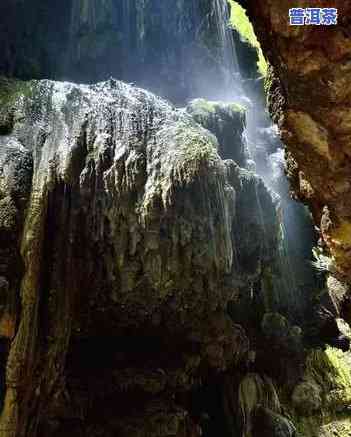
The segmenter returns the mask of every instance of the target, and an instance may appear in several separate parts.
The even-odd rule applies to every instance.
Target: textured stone
[[[246,163],[247,152],[243,138],[243,134],[246,124],[245,108],[237,104],[233,103],[213,102],[202,99],[196,99],[189,103],[187,110],[193,117],[196,121],[215,135],[219,143],[219,153],[222,159],[233,159],[239,166],[244,167]]]
[[[284,415],[278,392],[286,402],[303,369],[302,331],[279,312],[295,317],[294,292],[282,286],[279,254],[281,235],[276,201],[258,176],[237,166],[244,162],[241,120],[236,142],[241,153],[234,155],[220,128],[230,110],[217,107],[218,117],[194,115],[212,134],[198,125],[191,117],[145,91],[112,80],[92,87],[50,82],[32,83],[30,91],[0,107],[0,165],[0,197],[2,218],[0,256],[0,289],[5,294],[0,316],[2,389],[7,364],[6,396],[0,421],[4,437],[47,435],[197,436],[201,433],[191,391],[205,383],[217,388],[217,375],[226,370],[232,383],[228,389],[226,419],[237,426],[229,429],[231,433],[244,431],[261,436],[294,436],[295,428]],[[347,24],[344,20],[341,30],[287,27],[288,1],[246,2],[276,74],[269,85],[269,105],[288,145],[288,172],[298,196],[310,203],[323,238],[334,259],[326,263],[334,273],[319,309],[326,336],[318,338],[348,349],[349,342],[339,338],[335,317],[346,311],[348,288],[338,273],[349,273],[349,168],[345,164],[350,136],[347,101],[350,97]],[[217,39],[206,0],[200,14],[186,13],[193,2],[148,3],[152,25],[144,27],[146,21],[132,5],[146,2],[121,2],[128,27],[121,56],[110,56],[108,42],[124,37],[109,27],[113,2],[86,1],[51,5],[50,16],[57,18],[57,27],[44,24],[66,44],[68,35],[71,44],[66,54],[75,66],[65,71],[81,80],[84,71],[96,78],[98,65],[115,72],[99,60],[105,59],[119,65],[130,81],[140,74],[154,87],[170,90],[164,83],[172,68],[183,80],[187,74],[197,83],[198,76],[178,66],[177,40],[200,21],[207,36]],[[322,413],[346,412],[349,401],[349,374],[344,362],[334,351],[325,358],[321,350],[315,362],[306,361],[307,377],[318,377],[325,401]],[[160,17],[177,54],[164,51],[150,71],[123,65],[129,52],[149,62],[156,50]],[[16,73],[23,48],[13,56],[5,43],[6,72]],[[345,430],[341,424],[318,424],[308,436],[323,428],[322,436]],[[38,4],[19,3],[33,15],[22,14],[31,26]],[[175,93],[180,100],[189,95],[189,83],[184,80],[181,93]],[[38,35],[46,42],[39,30],[29,41],[37,51]],[[229,300],[235,325],[223,312]],[[62,49],[52,51],[64,71],[67,65],[58,54]],[[43,49],[33,55],[43,67]],[[349,5],[340,3],[346,15]],[[223,163],[218,154],[231,159]],[[36,76],[28,69],[23,76]],[[312,416],[313,426],[321,417]],[[135,32],[134,17],[140,26]],[[60,76],[63,72],[45,70]]]
[[[262,406],[274,411],[279,412],[281,408],[279,398],[274,385],[271,379],[264,375],[262,376],[253,373],[251,374],[247,374],[240,383],[239,388],[239,406],[241,415],[243,435],[246,437],[250,437],[254,435],[256,410]]]
[[[294,407],[298,410],[301,415],[309,416],[321,409],[322,405],[322,396],[321,398],[322,391],[321,387],[317,384],[311,381],[307,381],[301,383],[296,386],[293,392],[292,396],[292,400]]]
[[[349,102],[351,94],[351,70],[350,66],[351,46],[349,28],[350,3],[339,0],[333,0],[327,7],[338,7],[339,17],[339,26],[311,26],[299,27],[289,26],[288,11],[291,5],[288,1],[276,2],[270,1],[258,6],[257,2],[248,0],[242,2],[247,9],[267,57],[273,67],[275,77],[269,79],[270,107],[274,119],[278,122],[284,142],[289,150],[288,167],[295,194],[310,204],[317,224],[323,226],[324,208],[327,207],[331,226],[321,231],[323,238],[339,272],[350,277],[350,256],[349,225],[351,214],[349,198],[351,194],[349,181],[348,140],[350,134],[349,111]],[[313,7],[324,6],[323,1],[317,1]],[[305,3],[301,1],[295,5],[304,7]]]
[[[253,423],[254,421],[252,436],[255,437],[294,437],[296,434],[296,429],[292,422],[286,418],[281,415],[269,410],[269,409],[260,406],[256,410],[254,414]]]
[[[249,349],[246,333],[223,312],[235,292],[232,228],[235,192],[227,178],[227,169],[217,152],[218,144],[214,135],[197,124],[191,116],[150,93],[118,81],[111,81],[90,86],[46,81],[30,83],[31,92],[20,96],[2,110],[13,112],[14,122],[10,135],[1,138],[4,177],[0,185],[14,200],[3,198],[9,215],[17,198],[24,196],[28,181],[25,162],[28,156],[33,157],[33,171],[23,233],[14,232],[12,221],[4,215],[3,225],[21,239],[21,252],[24,274],[15,276],[22,311],[7,363],[7,389],[1,423],[10,437],[20,435],[29,426],[31,436],[36,434],[38,421],[41,433],[62,417],[79,417],[85,427],[101,425],[88,422],[89,408],[103,410],[108,396],[118,402],[121,396],[139,392],[148,399],[170,392],[185,392],[199,381],[199,369],[217,373],[245,360]],[[62,409],[61,393],[68,391],[72,402]],[[126,423],[131,408],[126,401],[126,411],[121,412],[120,420]],[[84,393],[95,392],[92,405]],[[43,421],[32,409],[43,409]],[[177,424],[170,435],[182,435]],[[161,429],[154,435],[169,435]],[[81,404],[82,414],[74,406]],[[46,328],[39,336],[40,325]],[[12,241],[5,246],[13,249]],[[22,276],[21,289],[17,282]]]

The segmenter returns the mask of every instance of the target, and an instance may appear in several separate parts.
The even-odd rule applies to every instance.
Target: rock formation
[[[247,359],[248,341],[242,328],[234,324],[224,312],[227,301],[234,298],[237,288],[233,272],[232,225],[235,207],[235,191],[228,181],[227,168],[217,154],[217,139],[187,115],[145,91],[112,80],[107,83],[90,86],[78,86],[66,83],[36,82],[26,84],[24,93],[10,99],[3,113],[3,128],[8,134],[1,137],[2,234],[6,240],[6,250],[14,255],[7,255],[2,278],[4,303],[1,320],[2,335],[7,346],[12,341],[7,360],[6,389],[1,425],[8,436],[61,432],[68,420],[80,426],[100,428],[108,419],[101,416],[89,424],[85,422],[97,405],[105,416],[112,402],[124,403],[123,415],[108,427],[131,436],[130,426],[142,420],[167,420],[167,408],[178,408],[179,413],[171,419],[177,436],[189,420],[171,399],[175,393],[187,391],[207,372],[222,370]],[[131,411],[127,400],[135,391],[144,399],[136,417],[126,420]],[[156,410],[147,401],[160,402]],[[165,435],[161,429],[154,435]]]
[[[287,174],[290,181],[292,194],[310,207],[320,236],[319,248],[315,251],[317,268],[327,276],[327,289],[320,298],[321,306],[317,311],[321,320],[342,315],[350,322],[350,294],[349,290],[350,274],[350,243],[349,239],[350,201],[348,143],[350,136],[350,127],[348,120],[351,79],[350,61],[351,57],[350,22],[351,4],[336,0],[326,6],[338,8],[338,26],[289,26],[288,12],[291,5],[288,1],[259,3],[249,0],[241,0],[253,23],[264,52],[271,65],[266,84],[268,103],[272,118],[279,126],[282,139],[286,147]],[[332,431],[337,435],[346,435],[349,431],[349,418],[321,426],[314,421],[304,433],[315,435],[329,435]],[[320,388],[314,388],[313,384],[300,391],[312,402],[305,412],[314,409],[318,403]],[[326,323],[326,336],[335,330],[335,323]],[[325,362],[325,370],[333,360],[324,360],[320,354],[314,363]],[[324,2],[316,1],[312,7],[326,7]],[[309,7],[303,1],[293,6]],[[300,389],[296,389],[295,396],[299,397]]]
[[[350,210],[349,156],[348,145],[351,129],[348,119],[350,110],[351,80],[350,59],[351,55],[350,22],[351,5],[347,2],[334,0],[327,6],[339,8],[339,26],[311,26],[299,27],[289,26],[288,11],[291,4],[287,1],[277,2],[273,1],[262,4],[249,0],[241,2],[248,10],[266,55],[273,67],[272,74],[268,82],[270,111],[281,130],[283,140],[287,147],[288,173],[295,195],[310,205],[324,242],[332,259],[332,263],[339,273],[349,278],[350,274],[350,249],[349,232]],[[324,6],[323,1],[316,1],[313,7]]]

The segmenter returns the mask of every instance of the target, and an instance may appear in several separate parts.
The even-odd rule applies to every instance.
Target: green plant
[[[318,247],[313,247],[312,252],[314,259],[315,260],[311,261],[312,264],[318,271],[323,272],[327,272],[332,270],[332,265],[333,263],[331,258],[324,254],[322,250]]]
[[[306,376],[316,381],[323,389],[325,396],[325,400],[326,406],[330,409],[336,409],[348,405],[351,401],[351,371],[347,361],[346,355],[341,351],[331,347],[327,347],[325,351],[321,349],[314,349],[309,355],[306,361]]]
[[[256,36],[252,25],[245,11],[237,2],[233,0],[228,0],[231,8],[231,22],[232,26],[236,29],[243,39],[244,39],[251,45],[257,49],[259,59],[258,62],[258,70],[263,76],[267,76],[268,65],[266,60],[264,56],[259,42]]]
[[[31,88],[29,82],[20,81],[20,80],[11,79],[4,77],[0,77],[0,105],[3,107],[12,103],[18,96],[22,94],[27,95],[30,91]]]

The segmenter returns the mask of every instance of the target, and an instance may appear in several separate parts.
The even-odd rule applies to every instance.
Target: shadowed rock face
[[[258,407],[254,413],[254,417],[253,434],[252,432],[253,437],[292,437],[296,436],[296,430],[293,424],[287,419],[280,415],[273,412],[268,409],[262,407]]]
[[[239,166],[243,167],[246,165],[247,151],[243,139],[244,130],[246,125],[246,121],[245,108],[235,103],[212,102],[202,99],[195,99],[188,104],[187,110],[197,122],[214,134],[218,140],[219,144],[219,153],[222,159],[233,159]]]
[[[114,80],[90,86],[44,81],[18,85],[2,107],[1,118],[6,134],[1,137],[1,186],[4,205],[1,232],[9,238],[4,247],[17,260],[11,269],[4,269],[1,285],[4,292],[0,320],[3,339],[2,380],[7,382],[0,424],[8,436],[66,435],[68,431],[83,435],[194,436],[199,434],[198,417],[192,413],[190,394],[205,381],[232,368],[246,369],[249,358],[249,341],[242,325],[247,326],[251,336],[266,311],[279,309],[274,302],[265,302],[265,295],[275,295],[274,287],[266,278],[280,250],[279,218],[272,197],[260,179],[230,159],[223,161],[217,153],[227,149],[227,157],[244,156],[241,135],[245,121],[243,110],[225,112],[225,118],[233,131],[233,143],[229,145],[229,135],[220,136],[224,118],[213,119],[211,127],[221,141],[198,124],[191,115],[148,92]],[[232,309],[230,318],[225,309],[229,301]],[[122,405],[117,413],[111,411],[112,405]],[[257,312],[248,309],[253,304],[262,309]],[[15,208],[18,222],[12,225]]]
[[[247,8],[267,56],[274,69],[274,76],[270,80],[270,93],[269,102],[272,115],[280,127],[284,142],[287,146],[287,156],[288,172],[295,195],[310,204],[317,224],[320,228],[322,238],[334,260],[335,268],[342,274],[350,278],[350,223],[351,211],[350,203],[351,189],[349,177],[350,171],[349,147],[351,131],[350,117],[351,75],[350,61],[351,57],[350,16],[351,6],[348,2],[335,0],[328,3],[328,7],[337,7],[339,11],[339,26],[322,26],[290,27],[288,17],[289,1],[259,3],[249,0],[240,2]],[[323,1],[316,1],[314,7],[325,6]]]
[[[223,309],[236,292],[232,229],[235,207],[235,191],[228,179],[226,166],[217,153],[217,139],[184,112],[174,109],[166,102],[145,91],[112,80],[107,83],[85,86],[46,81],[30,83],[25,94],[20,94],[3,107],[3,120],[9,120],[7,127],[9,135],[1,137],[1,236],[7,240],[3,250],[12,251],[0,273],[4,304],[1,308],[1,336],[13,341],[7,358],[6,391],[1,421],[7,436],[54,434],[63,436],[68,423],[78,434],[82,428],[91,435],[97,435],[101,426],[108,432],[118,432],[122,435],[136,435],[139,421],[150,423],[142,429],[145,436],[158,420],[172,427],[171,435],[197,435],[196,426],[181,406],[168,399],[171,394],[186,392],[203,376],[210,372],[223,371],[235,363],[245,362],[249,344],[242,328],[231,321]],[[110,407],[115,402],[120,403],[123,397],[123,406],[115,419],[111,419]],[[169,435],[161,429],[152,429],[152,435]],[[5,366],[8,350],[5,346],[3,361]]]

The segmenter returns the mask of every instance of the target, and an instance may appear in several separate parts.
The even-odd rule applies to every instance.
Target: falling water
[[[263,231],[263,242],[265,251],[267,252],[268,248],[267,232],[265,222],[262,205],[261,203],[260,196],[258,190],[258,185],[260,181],[261,180],[257,179],[254,184],[255,188],[255,193],[256,203],[259,214],[260,225]]]
[[[229,21],[229,11],[227,0],[215,0],[214,5],[216,17],[218,37],[222,47],[223,63],[228,75],[229,90],[233,89],[237,92],[227,91],[228,98],[238,101],[246,107],[247,111],[246,130],[244,135],[249,155],[247,167],[256,172],[263,180],[270,192],[277,209],[277,216],[280,221],[280,241],[277,261],[280,273],[275,287],[276,291],[276,300],[290,307],[298,307],[301,302],[301,282],[310,282],[313,275],[312,269],[308,267],[308,261],[303,259],[303,254],[295,252],[287,235],[287,227],[293,227],[293,232],[297,230],[296,224],[305,213],[302,206],[290,207],[294,201],[290,199],[288,191],[286,178],[283,174],[284,159],[283,146],[279,140],[277,127],[271,124],[269,116],[262,100],[257,92],[257,84],[252,81],[245,82],[241,75],[233,35],[228,27]],[[267,232],[261,204],[256,184],[256,199],[260,223],[264,234],[263,247],[267,248],[268,243]],[[304,241],[305,237],[299,228],[295,238]]]
[[[80,32],[82,27],[93,30],[97,29],[96,28],[96,7],[95,0],[92,1],[88,0],[76,0],[72,5],[71,12],[69,32],[69,37],[70,41],[73,41],[76,35]],[[81,60],[81,45],[79,41],[76,47],[74,44],[70,44],[70,49],[67,54],[67,58],[66,61],[68,66],[74,60]]]
[[[214,11],[217,34],[221,50],[221,56],[226,77],[226,91],[231,95],[236,89],[236,93],[240,92],[242,94],[241,80],[240,76],[238,60],[235,46],[231,31],[229,27],[229,8],[226,0],[214,0]]]
[[[132,81],[159,94],[170,98],[177,104],[184,104],[187,98],[203,97],[214,100],[233,101],[243,104],[247,109],[247,126],[245,134],[249,156],[245,168],[255,171],[263,180],[266,186],[271,190],[272,198],[280,196],[281,220],[281,227],[288,230],[282,234],[282,248],[280,252],[280,265],[285,284],[285,293],[292,297],[295,293],[298,273],[296,268],[295,255],[291,262],[290,258],[293,251],[291,247],[291,236],[296,230],[297,217],[300,212],[289,206],[288,190],[282,186],[284,179],[281,175],[282,147],[277,136],[276,130],[270,122],[265,106],[257,92],[257,83],[245,81],[241,74],[232,30],[229,25],[229,6],[226,0],[213,0],[204,13],[203,0],[184,0],[175,4],[168,0],[76,0],[72,5],[69,31],[72,41],[71,50],[67,55],[69,65],[73,58],[77,63],[76,73],[80,76],[96,68],[97,77],[107,78],[107,74]],[[111,56],[112,51],[107,51],[106,64],[100,65],[101,57],[96,61],[91,57],[89,40],[99,30],[106,30],[111,23],[115,23],[111,33],[107,33],[100,42],[118,46],[119,58]],[[269,237],[260,198],[260,192],[256,192],[257,214],[264,236],[261,249],[266,250],[269,245]],[[163,35],[155,58],[154,44],[159,35]],[[172,3],[175,9],[170,13]],[[101,48],[99,43],[95,51]],[[184,14],[185,3],[187,14]],[[302,237],[296,234],[296,239]]]

